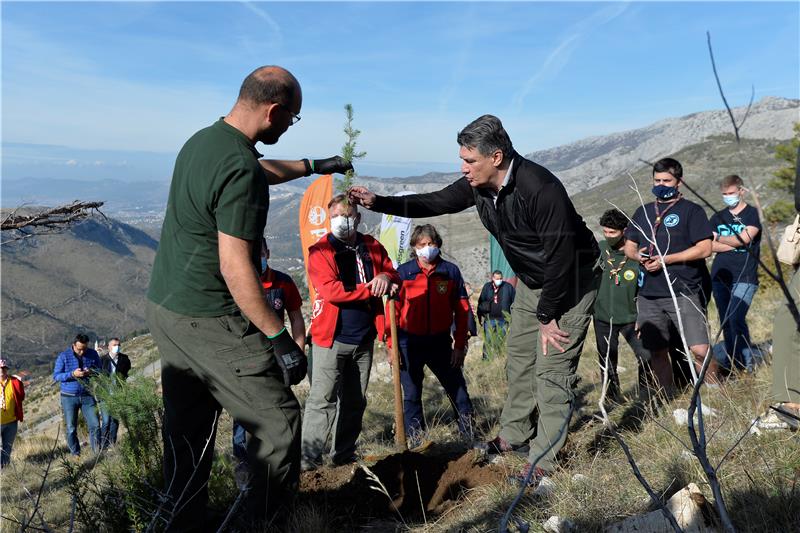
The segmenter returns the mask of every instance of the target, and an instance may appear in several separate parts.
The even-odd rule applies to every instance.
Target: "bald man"
[[[291,161],[262,160],[255,143],[275,144],[284,132],[299,121],[303,95],[297,79],[284,68],[269,66],[256,69],[243,82],[236,103],[228,115],[193,135],[182,148],[176,160],[158,252],[154,263],[148,295],[147,320],[161,356],[164,412],[164,474],[171,515],[167,531],[199,531],[213,527],[213,520],[206,516],[207,488],[212,462],[217,419],[223,407],[254,437],[248,440],[249,488],[246,505],[247,517],[255,523],[274,513],[296,487],[299,473],[299,405],[290,387],[304,378],[307,365],[305,355],[274,311],[266,305],[260,282],[260,244],[265,230],[269,200],[268,186],[317,173],[342,173],[353,167],[341,158]]]

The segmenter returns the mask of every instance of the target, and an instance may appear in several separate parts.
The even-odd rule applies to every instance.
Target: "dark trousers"
[[[218,417],[223,407],[242,425],[250,436],[247,440],[248,490],[245,511],[250,520],[256,521],[275,513],[281,506],[290,502],[299,480],[300,438],[299,404],[291,390],[285,386],[269,340],[241,314],[202,318],[179,315],[148,301],[147,321],[161,356],[164,412],[164,475],[166,492],[169,499],[166,508],[171,517],[170,531],[203,531],[209,528],[205,513]]]
[[[234,420],[232,427],[232,449],[234,457],[240,462],[246,462],[247,458],[247,434],[245,429],[238,421]]]
[[[119,421],[112,417],[107,407],[101,404],[100,406],[101,418],[101,444],[104,449],[112,445],[116,444],[119,425]]]
[[[597,349],[601,368],[606,366],[606,356],[608,356],[608,372],[609,382],[607,394],[611,397],[617,396],[621,393],[619,378],[617,371],[618,363],[619,339],[620,334],[624,337],[636,356],[638,371],[638,384],[642,386],[648,383],[650,371],[649,363],[650,357],[649,351],[644,347],[635,330],[635,323],[619,324],[611,324],[594,318],[593,323],[595,332]]]
[[[398,346],[402,359],[401,378],[404,402],[404,420],[407,435],[412,436],[426,427],[422,405],[424,370],[425,365],[432,371],[444,389],[455,411],[459,430],[463,436],[471,438],[473,434],[472,422],[473,406],[467,391],[465,379],[461,368],[453,368],[451,364],[452,340],[449,333],[433,336],[417,336],[398,330],[399,341]]]
[[[734,365],[727,364],[733,370],[734,366],[752,373],[754,366],[753,347],[746,318],[751,302],[759,285],[748,283],[730,283],[715,278],[712,282],[713,297],[716,303],[723,332],[726,351],[728,355],[733,361]]]

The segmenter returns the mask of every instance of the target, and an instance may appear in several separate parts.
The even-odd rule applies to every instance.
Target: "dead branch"
[[[774,274],[759,260],[760,265],[779,285],[787,301],[789,309],[800,331],[800,313],[789,290],[784,280],[780,263],[777,258],[777,252],[772,239],[770,231],[764,228],[767,238],[767,243],[776,266],[777,273]],[[738,125],[734,118],[730,107],[727,101],[720,81],[717,72],[711,44],[710,32],[707,31],[707,42],[713,70],[720,94],[729,116],[736,138],[737,144],[740,144],[739,130],[748,116],[751,108],[754,97],[754,86],[752,86],[751,97],[749,104],[744,117]],[[759,199],[758,195],[754,189],[750,189],[758,210],[759,216],[762,220],[766,220]],[[687,186],[687,188],[697,196],[707,205],[716,211],[704,198]]]
[[[683,533],[674,516],[666,506],[661,497],[657,495],[641,472],[627,444],[618,432],[615,425],[611,420],[606,409],[605,404],[609,380],[609,374],[611,339],[607,339],[607,352],[604,359],[606,365],[601,365],[602,383],[601,394],[598,403],[602,416],[600,418],[603,424],[609,431],[619,445],[626,457],[635,477],[643,487],[656,507],[661,511],[665,518],[676,533]]]
[[[15,236],[0,243],[4,244],[29,238],[36,235],[42,235],[61,232],[77,222],[84,220],[96,212],[105,218],[105,216],[100,209],[105,202],[87,202],[75,201],[70,204],[48,209],[31,214],[19,214],[19,207],[10,212],[2,221],[0,225],[0,231],[16,231]]]
[[[726,98],[717,71],[711,41],[710,32],[707,30],[707,43],[713,71],[718,88],[722,99],[733,126],[736,142],[740,144],[740,138],[739,131],[749,114],[752,105],[754,94],[754,86],[752,91],[750,103],[747,109],[744,117],[741,122],[737,124]]]
[[[570,404],[570,409],[561,427],[559,432],[550,442],[548,446],[535,460],[531,462],[531,466],[516,496],[506,511],[500,522],[498,530],[502,533],[509,533],[508,525],[512,518],[520,531],[529,531],[529,525],[520,519],[513,516],[513,511],[522,498],[534,473],[536,464],[549,452],[567,431],[575,408],[575,398],[569,390],[571,399]]]
[[[714,496],[716,508],[724,531],[731,533],[736,531],[728,513],[724,500],[720,483],[717,475],[717,471],[711,464],[707,454],[707,444],[702,409],[702,401],[700,393],[700,388],[711,360],[710,352],[703,361],[698,380],[694,385],[688,412],[688,419],[687,423],[689,436],[697,459],[703,469]],[[695,431],[694,420],[695,412],[697,415],[698,427]]]
[[[55,451],[58,446],[58,441],[60,434],[60,424],[58,425],[56,437],[53,442],[53,446],[50,451],[50,457],[45,469],[45,471],[35,499],[33,502],[33,508],[29,517],[20,524],[20,530],[24,532],[27,528],[31,528],[30,524],[32,523],[37,513],[39,512],[41,499],[47,479],[49,475],[51,467],[55,458]],[[45,531],[51,531],[45,522],[43,515],[39,518]]]

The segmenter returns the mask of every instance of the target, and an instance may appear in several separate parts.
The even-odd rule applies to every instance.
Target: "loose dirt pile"
[[[422,453],[410,451],[390,455],[372,464],[354,465],[332,468],[321,468],[315,471],[303,473],[301,477],[300,492],[306,498],[336,506],[349,514],[351,520],[374,518],[398,513],[406,520],[438,515],[457,503],[467,490],[504,481],[507,472],[501,466],[486,464],[483,455],[474,450],[457,453],[432,447]]]

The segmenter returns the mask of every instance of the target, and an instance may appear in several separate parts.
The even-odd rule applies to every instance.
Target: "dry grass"
[[[554,474],[555,492],[544,498],[524,497],[516,515],[531,525],[531,531],[540,531],[542,522],[554,514],[573,521],[578,531],[595,531],[631,515],[651,510],[649,499],[632,474],[620,449],[595,418],[601,378],[591,330],[580,367],[579,397],[582,403],[574,416],[570,436],[562,458],[564,467]],[[720,478],[734,524],[742,531],[800,531],[800,443],[796,434],[766,433],[746,436],[720,469]],[[654,488],[667,497],[693,481],[710,496],[704,475],[687,450],[688,438],[686,429],[677,425],[671,411],[689,405],[686,393],[648,414],[631,402],[613,409],[609,415],[618,425],[642,471]],[[751,420],[763,409],[770,389],[770,367],[761,367],[753,376],[732,380],[718,390],[705,392],[704,400],[719,413],[708,419],[709,455],[716,464],[748,429]],[[410,523],[389,516],[362,526],[365,531],[494,531],[517,490],[514,485],[502,483],[468,490],[460,502],[441,516],[427,516],[427,522]],[[21,521],[33,506],[24,489],[36,494],[54,439],[48,433],[20,435],[15,446],[12,467],[0,477],[3,515]],[[479,438],[494,437],[506,389],[503,357],[482,362],[479,345],[472,345],[465,372],[478,417]],[[363,455],[379,455],[392,452],[393,398],[382,350],[377,351],[360,449]],[[425,412],[429,427],[426,437],[440,444],[460,442],[449,404],[436,380],[428,377],[424,394]],[[70,509],[60,459],[55,460],[44,491],[40,510],[53,531],[67,530]],[[220,422],[216,451],[219,456],[211,503],[223,509],[235,496],[230,458],[230,419],[224,415]],[[332,524],[342,523],[332,507],[305,498],[280,527],[292,531],[334,531]],[[773,286],[757,294],[749,320],[755,343],[769,341],[778,296]],[[632,397],[637,370],[631,351],[622,342],[620,360],[623,391]],[[142,368],[152,356],[152,344],[142,338],[132,351],[136,367]],[[43,396],[34,402],[54,415],[52,399]],[[522,458],[506,458],[509,473],[521,465]],[[113,449],[102,461],[112,465],[117,458]],[[3,530],[16,528],[10,520],[3,520]],[[716,317],[712,307],[710,320],[716,332]],[[60,442],[55,454],[64,454],[64,446]],[[303,400],[307,389],[299,388],[298,395]]]

